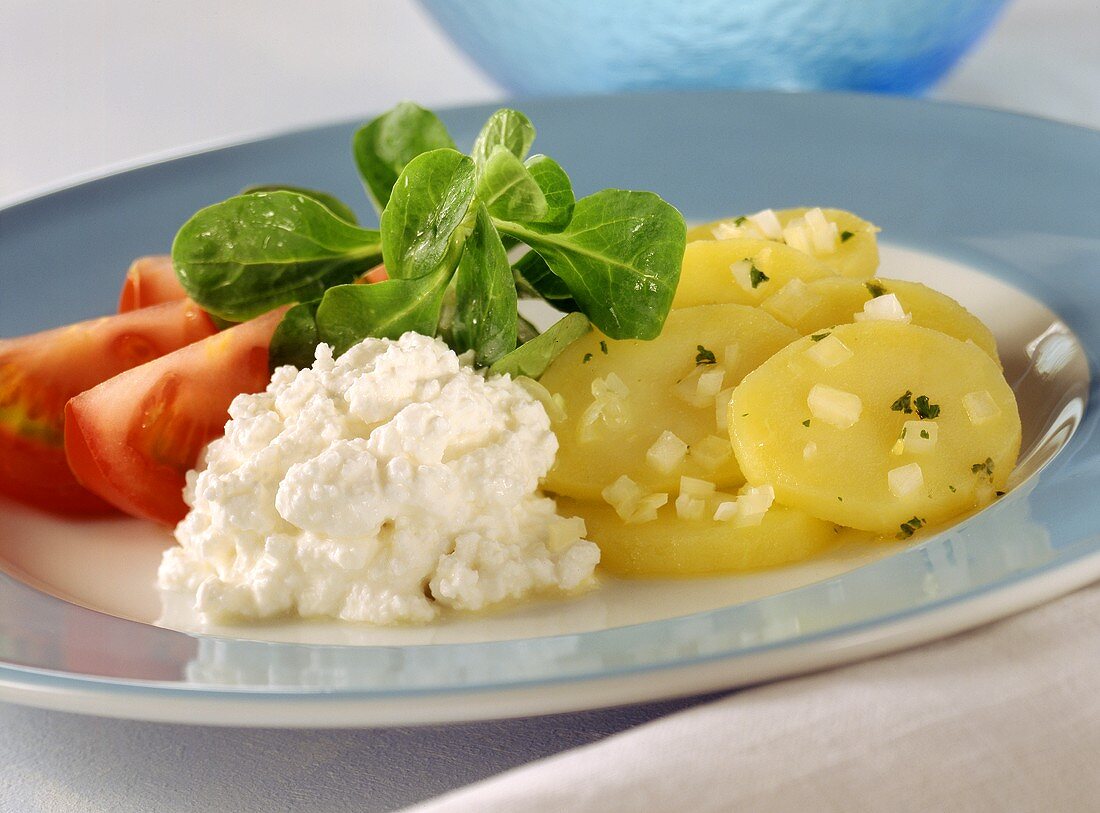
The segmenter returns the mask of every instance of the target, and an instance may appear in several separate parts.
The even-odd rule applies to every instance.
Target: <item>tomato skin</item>
[[[80,516],[110,513],[111,507],[79,486],[66,464],[63,443],[64,406],[71,397],[126,370],[212,334],[216,329],[207,315],[191,301],[180,301],[125,314],[96,319],[23,337],[0,339],[0,492],[29,505],[57,513]]]
[[[268,354],[269,340],[287,308],[281,308],[130,370],[71,399],[65,409],[65,449],[70,467],[80,484],[127,513],[168,525],[176,524],[188,511],[182,497],[186,472],[194,467],[204,446],[223,433],[231,401],[237,394],[258,392],[269,383]]]
[[[188,297],[186,292],[176,276],[171,257],[167,255],[151,255],[136,259],[129,268],[120,295],[117,312],[122,313],[153,305],[182,300]]]

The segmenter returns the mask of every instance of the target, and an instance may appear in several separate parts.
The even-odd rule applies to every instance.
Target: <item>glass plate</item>
[[[0,504],[0,698],[55,708],[145,719],[253,725],[390,725],[544,713],[709,691],[823,667],[925,641],[1007,615],[1100,578],[1100,445],[1095,436],[1096,416],[1085,409],[1100,341],[1100,287],[1100,133],[978,108],[870,96],[723,92],[541,100],[522,104],[540,130],[537,146],[570,168],[581,195],[606,186],[654,189],[696,221],[759,208],[815,204],[848,208],[884,227],[883,275],[922,279],[961,300],[994,327],[1025,418],[1024,455],[1009,496],[942,533],[905,545],[849,550],[797,567],[725,579],[671,582],[615,582],[578,601],[537,604],[513,613],[397,631],[305,622],[238,628],[202,628],[159,603],[149,584],[167,535],[133,520],[69,523]],[[337,124],[137,168],[0,210],[0,334],[16,335],[111,311],[123,271],[134,256],[165,251],[177,226],[194,210],[253,183],[279,182],[324,188],[348,200],[362,200],[348,148],[353,126]],[[468,144],[491,108],[463,108],[442,115],[460,144]]]

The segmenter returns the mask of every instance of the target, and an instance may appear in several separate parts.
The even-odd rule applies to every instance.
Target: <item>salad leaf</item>
[[[475,168],[470,158],[450,149],[439,149],[422,154],[410,161],[401,174],[381,218],[381,229],[384,262],[391,279],[412,279],[432,274],[449,263],[453,270],[469,227],[465,222],[472,216],[471,205],[474,198]]]
[[[422,153],[441,148],[455,149],[455,145],[442,121],[433,113],[410,102],[402,102],[391,110],[360,128],[353,137],[353,153],[357,168],[366,188],[378,210],[382,211],[389,201],[394,184],[409,162]]]
[[[528,159],[525,163],[526,168],[542,191],[547,203],[547,212],[539,219],[528,224],[544,231],[559,231],[567,225],[572,217],[575,203],[575,197],[571,182],[568,176],[558,163],[544,155],[536,155]]]
[[[541,334],[504,356],[490,367],[490,372],[496,374],[509,374],[514,378],[522,375],[536,379],[542,375],[553,360],[571,344],[589,332],[591,328],[589,321],[584,315],[571,312]]]
[[[172,259],[178,276],[188,295],[207,311],[229,321],[244,321],[286,303],[318,299],[329,286],[349,282],[382,259],[381,234],[343,221],[315,199],[294,191],[256,192],[237,196],[199,211],[180,228],[172,246]]]
[[[412,279],[394,279],[367,285],[337,285],[326,292],[316,311],[316,323],[319,340],[331,345],[336,356],[368,337],[396,339],[406,332],[411,331],[430,336],[436,336],[444,294],[451,276],[449,271],[441,270],[431,275]]]
[[[526,157],[535,138],[536,132],[534,127],[527,116],[516,110],[503,108],[494,112],[485,123],[475,140],[471,153],[471,157],[479,168],[485,166],[497,146],[504,147],[521,161]]]
[[[686,240],[686,227],[681,213],[653,193],[608,189],[577,201],[571,223],[559,233],[541,233],[514,222],[498,223],[499,229],[528,244],[543,257],[552,272],[563,280],[583,312],[609,337],[617,339],[651,339],[659,335],[670,308],[678,281]]]
[[[474,350],[478,366],[489,366],[517,347],[517,294],[506,252],[484,204],[478,206],[474,229],[467,239],[455,280],[456,306],[452,335],[457,351]]]
[[[338,217],[349,223],[357,225],[358,221],[356,214],[349,206],[334,196],[327,193],[306,188],[287,185],[256,185],[245,188],[241,194],[250,194],[258,192],[267,192],[284,191],[297,193],[313,199],[327,208]]]
[[[503,147],[498,146],[487,160],[477,180],[476,195],[494,216],[506,220],[513,220],[524,223],[543,219],[549,214],[549,206],[544,193],[525,165],[513,154]]]
[[[300,369],[310,367],[314,360],[314,351],[320,340],[316,323],[316,315],[320,300],[297,304],[288,310],[274,332],[269,347],[269,367],[273,372],[277,367],[289,364]]]
[[[513,274],[518,292],[526,298],[543,299],[559,310],[567,312],[578,311],[578,306],[565,282],[551,271],[545,260],[536,251],[527,251],[513,266]]]

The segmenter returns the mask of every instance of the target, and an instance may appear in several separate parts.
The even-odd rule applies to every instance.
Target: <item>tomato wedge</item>
[[[133,262],[128,270],[119,299],[118,312],[122,313],[141,308],[187,298],[187,294],[176,276],[170,255],[152,255],[139,258]]]
[[[63,443],[64,407],[70,398],[122,372],[213,334],[216,329],[207,315],[195,304],[187,300],[84,322],[23,337],[0,340],[0,493],[32,506],[68,515],[90,515],[108,513],[112,508],[79,485],[66,464]]]
[[[182,498],[186,472],[194,467],[204,446],[223,432],[230,403],[237,394],[261,391],[269,382],[268,347],[272,335],[287,308],[281,308],[114,377],[72,399],[65,408],[64,440],[69,464],[78,481],[111,504],[132,515],[171,525],[181,520],[187,510]]]

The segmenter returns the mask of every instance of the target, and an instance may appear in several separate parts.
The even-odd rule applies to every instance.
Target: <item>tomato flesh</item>
[[[0,340],[0,492],[24,503],[61,514],[90,515],[110,512],[109,505],[79,486],[66,464],[63,443],[64,409],[68,399],[122,372],[213,334],[215,329],[207,314],[188,300],[84,322],[28,336]]]
[[[120,294],[118,312],[122,313],[141,308],[186,299],[188,295],[176,276],[170,255],[152,255],[139,258],[132,263],[129,269]]]
[[[268,344],[286,308],[281,308],[121,374],[71,399],[65,410],[64,441],[70,467],[81,484],[111,504],[132,515],[171,525],[182,519],[187,510],[182,498],[186,472],[194,467],[204,446],[223,432],[229,405],[237,394],[261,391],[269,381]]]

